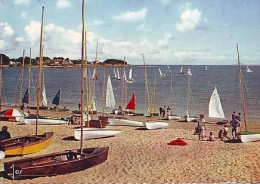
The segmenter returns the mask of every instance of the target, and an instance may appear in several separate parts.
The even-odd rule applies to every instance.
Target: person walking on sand
[[[238,128],[240,124],[240,122],[238,120],[238,116],[235,116],[235,119],[232,119],[230,123],[232,127],[232,133],[233,139],[236,139],[237,138],[237,134]]]
[[[204,115],[202,114],[200,114],[200,118],[198,119],[197,132],[199,137],[199,141],[200,140],[204,138],[204,132],[206,128],[205,123]]]

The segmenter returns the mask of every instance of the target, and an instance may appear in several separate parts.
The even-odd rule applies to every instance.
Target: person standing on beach
[[[235,119],[232,119],[230,123],[232,127],[232,133],[233,139],[236,139],[237,137],[237,133],[239,125],[240,127],[240,122],[238,120],[238,116],[235,116]]]
[[[233,111],[232,116],[232,120],[235,119],[236,115],[235,111]]]
[[[204,115],[202,114],[200,114],[200,118],[198,120],[197,133],[198,131],[199,140],[203,139],[204,136],[204,132],[206,128],[205,123]]]
[[[162,117],[165,117],[166,107],[167,106],[164,106],[162,112]]]
[[[159,110],[159,115],[161,118],[162,112],[162,107],[160,105]]]
[[[167,116],[170,116],[171,114],[171,109],[168,105],[167,110]]]

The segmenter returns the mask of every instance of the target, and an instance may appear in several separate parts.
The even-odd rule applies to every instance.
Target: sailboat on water
[[[120,80],[121,80],[120,73],[119,72],[119,68],[117,68],[117,79]]]
[[[253,72],[249,67],[247,64],[246,71],[246,72],[251,73]]]
[[[241,102],[243,113],[243,117],[245,129],[245,131],[241,131],[238,133],[238,137],[241,141],[241,142],[245,143],[249,142],[260,141],[260,132],[252,131],[248,131],[247,126],[247,118],[246,107],[245,100],[243,80],[241,67],[240,60],[239,52],[238,48],[238,44],[237,45],[238,66],[238,70],[240,85],[241,98],[242,104]]]
[[[187,75],[192,75],[191,69],[189,68],[188,67]]]
[[[160,67],[159,70],[160,77],[165,77],[165,74],[162,73]]]
[[[208,105],[209,112],[208,116],[209,118],[224,119],[225,117],[223,109],[221,103],[219,95],[216,86],[214,90],[214,92],[213,90],[209,103],[209,107]]]
[[[129,79],[128,80],[130,83],[133,82],[133,70],[134,69],[130,68],[129,73]]]
[[[20,155],[24,155],[38,152],[44,149],[49,146],[53,138],[54,133],[52,132],[45,132],[44,134],[38,135],[38,127],[39,105],[40,97],[41,81],[41,77],[42,55],[42,45],[43,23],[43,13],[42,16],[41,36],[40,49],[40,57],[38,79],[37,101],[36,120],[36,125],[35,129],[36,131],[35,135],[29,135],[18,137],[16,137],[0,141],[0,148],[4,153],[3,155],[13,156]],[[15,174],[20,174],[18,173],[13,171],[15,171],[15,167],[12,162],[8,162],[4,164],[7,175],[15,177]]]
[[[109,147],[101,147],[83,148],[83,133],[82,135],[83,127],[83,93],[81,93],[81,132],[80,147],[79,149],[69,150],[64,151],[40,156],[32,157],[19,160],[10,161],[4,163],[4,168],[7,175],[8,176],[13,179],[24,179],[38,177],[48,176],[52,176],[75,172],[83,170],[94,166],[102,163],[106,161],[108,156]],[[84,68],[84,46],[83,42],[84,34],[84,0],[83,0],[82,5],[83,26],[82,31],[82,64],[81,87],[83,92],[84,84],[83,76]]]
[[[181,66],[179,73],[180,74],[184,74],[183,66],[182,68]]]
[[[113,69],[114,73],[114,79],[118,79],[117,73],[115,69],[116,68]]]

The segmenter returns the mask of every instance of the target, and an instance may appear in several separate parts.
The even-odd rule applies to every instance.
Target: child
[[[224,125],[223,131],[224,129],[223,137],[224,142],[227,138],[228,132],[228,126],[226,125]]]
[[[209,141],[215,141],[215,136],[214,138],[213,132],[210,132],[210,134],[208,140]]]

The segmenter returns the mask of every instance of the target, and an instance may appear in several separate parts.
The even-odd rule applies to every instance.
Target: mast
[[[20,90],[19,101],[19,105],[21,106],[22,105],[22,101],[23,89],[23,82],[24,78],[23,80],[24,76],[24,65],[25,53],[25,49],[23,49],[23,57],[22,61],[21,74]]]
[[[242,77],[242,73],[241,68],[240,59],[238,45],[237,43],[237,48],[238,64],[238,70],[239,70],[238,72],[239,74],[240,88],[242,101],[241,106],[242,106],[244,119],[245,129],[247,132],[247,122],[246,107],[245,102],[244,89]]]
[[[81,130],[80,147],[80,152],[82,155],[83,145],[83,120],[84,122],[83,113],[84,105],[83,101],[84,97],[84,63],[85,55],[84,51],[85,51],[84,45],[85,39],[85,0],[82,0],[82,37],[81,54],[81,58],[82,62],[81,67],[81,110]]]
[[[2,86],[3,82],[2,77],[2,56],[1,54],[0,67],[0,111],[2,111]]]
[[[28,92],[28,112],[30,115],[31,98],[30,100],[31,92],[31,56],[32,52],[31,51],[31,47],[30,49],[30,58],[29,62],[28,75],[29,80],[28,85],[28,89],[29,87]]]
[[[171,96],[170,94],[170,100],[169,104],[172,109],[174,105],[173,104],[173,80],[172,73],[170,70],[171,74],[171,80],[170,78],[171,83],[170,88],[170,92]]]
[[[190,84],[190,78],[188,73],[187,75],[187,81],[188,85],[187,96],[187,116],[191,115],[190,114],[190,100],[191,96],[189,95],[191,95]]]
[[[43,45],[42,43],[43,41],[43,29],[44,13],[44,5],[42,8],[41,28],[40,41],[40,46],[39,63],[38,79],[37,96],[37,102],[36,119],[36,135],[37,137],[38,129],[38,125],[39,109],[40,105],[41,89],[42,72],[42,64],[43,60],[42,62],[43,52],[43,47],[42,49]]]
[[[144,68],[145,76],[146,90],[147,94],[148,106],[149,114],[150,112],[150,100],[149,91],[148,80],[147,75],[147,71],[146,67],[145,62],[144,54],[142,54],[143,58]]]
[[[87,34],[85,30],[85,70],[86,74],[85,72],[86,76],[86,109],[87,113],[86,111],[87,115],[87,124],[84,125],[87,127],[89,127],[89,83],[88,70],[87,55]]]

